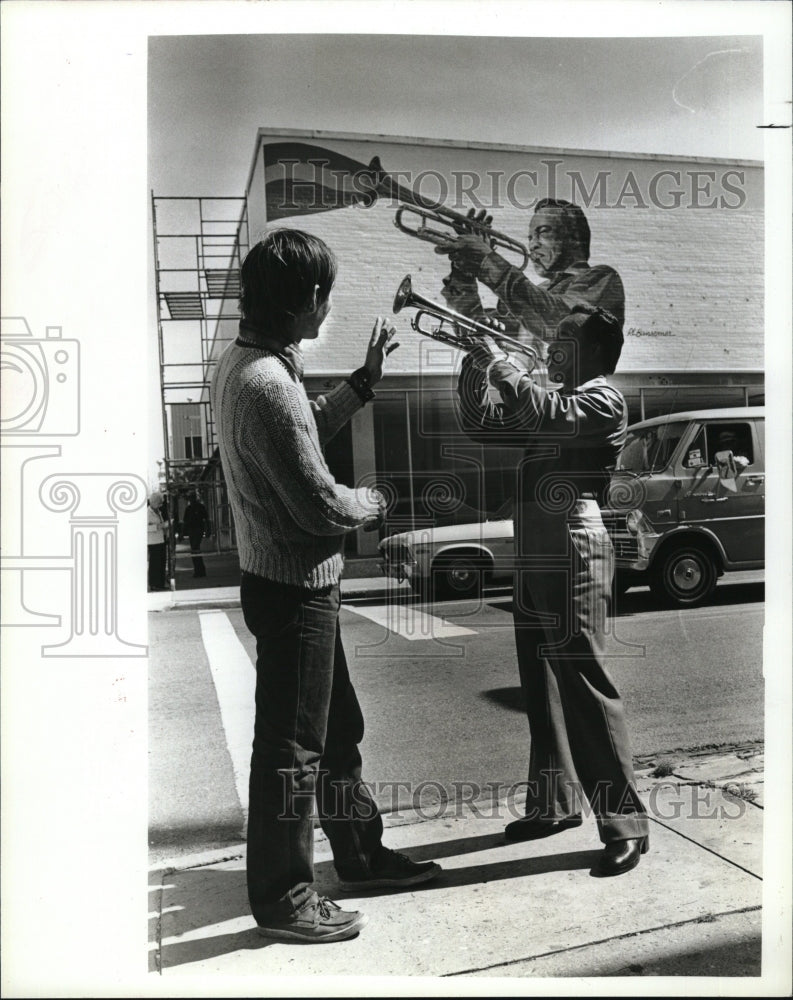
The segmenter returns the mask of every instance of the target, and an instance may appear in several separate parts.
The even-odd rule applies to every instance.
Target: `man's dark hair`
[[[615,370],[620,357],[624,341],[622,326],[614,315],[601,307],[581,303],[574,306],[571,311],[571,315],[584,315],[588,318],[579,324],[579,331],[589,339],[593,339],[600,348],[601,356],[603,360],[604,374],[612,374]]]
[[[591,231],[583,210],[575,204],[564,200],[547,198],[539,201],[535,208],[536,212],[545,209],[555,209],[561,211],[568,239],[581,247],[584,260],[588,260],[590,253]]]
[[[328,298],[336,277],[336,260],[332,251],[321,239],[303,231],[283,228],[271,231],[249,251],[242,264],[240,275],[241,290],[240,308],[244,318],[267,330],[277,332],[284,327],[289,328],[297,315],[311,311]],[[315,286],[319,286],[315,302],[314,293]]]

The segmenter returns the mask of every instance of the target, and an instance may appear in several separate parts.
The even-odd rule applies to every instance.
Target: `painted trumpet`
[[[520,260],[519,266],[521,270],[525,269],[529,260],[529,253],[527,247],[517,240],[505,234],[492,229],[484,222],[439,205],[431,208],[407,203],[398,208],[394,221],[395,226],[403,232],[414,237],[439,245],[460,234],[473,233],[488,241],[493,248],[500,248],[507,253],[514,253]],[[405,215],[417,216],[419,221],[413,227],[402,221]],[[452,233],[433,227],[427,223],[433,223],[451,228]]]
[[[401,203],[396,212],[394,223],[399,230],[411,236],[439,245],[461,234],[474,233],[489,241],[493,247],[498,247],[507,253],[515,254],[519,258],[521,271],[528,265],[529,253],[525,245],[505,234],[492,229],[483,221],[447,208],[420,195],[411,188],[401,185],[383,169],[379,157],[374,157],[366,169],[374,179],[376,195],[387,196]],[[411,216],[418,218],[414,225],[409,225],[404,219]],[[432,223],[447,229],[433,228]]]
[[[527,360],[527,370],[531,371],[538,365],[539,355],[535,349],[512,338],[505,336],[492,327],[465,316],[415,293],[412,288],[411,276],[407,275],[400,284],[395,296],[392,309],[394,315],[406,307],[418,309],[415,317],[411,321],[411,326],[418,333],[462,350],[470,350],[474,345],[476,338],[485,335],[492,337],[500,345],[512,352],[523,354]],[[422,316],[430,316],[440,321],[437,327],[422,326],[421,322]]]

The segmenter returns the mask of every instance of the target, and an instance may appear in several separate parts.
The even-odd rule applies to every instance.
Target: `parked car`
[[[494,520],[425,528],[394,534],[381,541],[379,548],[382,557],[384,574],[409,581],[414,591],[425,596],[467,596],[477,593],[486,582],[511,581],[514,566],[513,523],[512,518],[499,518]]]
[[[764,518],[765,478],[764,407],[748,407],[684,412],[651,419],[632,425],[612,483],[610,508],[603,513],[615,543],[619,581],[623,588],[637,582],[647,581],[655,595],[672,606],[692,606],[708,600],[723,572],[764,568]]]
[[[618,592],[646,581],[655,595],[668,605],[685,607],[704,603],[711,595],[723,572],[764,567],[764,410],[761,406],[684,412],[650,419],[631,425],[602,517],[615,545]],[[476,593],[485,583],[510,582],[514,565],[512,520],[501,511],[490,520],[403,532],[386,537],[379,545],[385,574],[408,580],[418,593],[466,596]]]

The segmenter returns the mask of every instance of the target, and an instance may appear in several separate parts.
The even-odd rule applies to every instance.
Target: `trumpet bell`
[[[412,288],[411,275],[407,275],[400,284],[395,295],[392,310],[395,314],[400,312],[409,302],[412,296]]]
[[[494,336],[502,347],[506,345],[514,352],[525,355],[529,364],[529,371],[533,370],[538,361],[537,351],[531,347],[505,335],[493,327],[465,316],[420,295],[414,292],[410,275],[406,275],[401,282],[395,295],[392,310],[395,315],[406,307],[417,309],[417,314],[411,321],[411,326],[416,332],[459,349],[470,350],[476,338],[485,335]],[[425,315],[439,321],[439,325],[431,329],[421,325],[421,320]]]

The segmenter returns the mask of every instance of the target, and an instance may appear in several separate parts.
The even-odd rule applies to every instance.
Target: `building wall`
[[[171,421],[171,435],[172,439],[171,456],[173,460],[180,461],[201,458],[207,458],[207,446],[202,405],[198,403],[179,403],[172,404],[170,409]],[[185,443],[188,438],[197,439],[200,456],[195,453],[189,454]]]
[[[277,141],[310,144],[365,164],[378,155],[385,170],[426,196],[463,213],[470,205],[492,209],[495,227],[525,242],[533,202],[549,195],[572,200],[584,207],[592,230],[591,264],[608,263],[620,273],[626,290],[625,348],[614,382],[626,395],[631,419],[684,409],[762,402],[763,286],[763,177],[761,164],[455,144],[426,140],[279,132],[261,129],[246,193],[251,246],[268,230],[265,149]],[[511,493],[510,474],[518,459],[508,448],[490,455],[458,434],[452,412],[459,352],[410,330],[411,309],[396,318],[400,347],[391,358],[374,402],[356,414],[348,434],[327,451],[330,467],[340,481],[379,486],[392,501],[389,531],[446,519],[476,520],[484,511],[494,514]],[[404,274],[411,273],[415,291],[441,303],[439,291],[449,263],[428,244],[404,235],[394,225],[397,204],[381,198],[370,208],[355,206],[282,218],[268,223],[305,229],[323,238],[334,250],[340,263],[331,312],[318,341],[305,343],[308,394],[318,395],[361,364],[375,316],[391,313],[394,294]],[[359,531],[347,541],[347,554],[373,555],[379,536]],[[213,358],[237,332],[235,322],[219,323]],[[292,176],[301,182],[316,176],[321,167],[295,167]],[[495,299],[483,289],[482,300],[491,305]],[[458,197],[465,186],[474,196]]]
[[[493,213],[494,226],[525,243],[532,202],[551,193],[584,206],[592,229],[591,263],[608,263],[620,273],[626,290],[626,342],[620,366],[621,371],[737,371],[762,369],[763,309],[763,170],[759,163],[451,144],[426,140],[395,140],[390,137],[336,137],[321,133],[278,133],[261,129],[247,194],[252,243],[266,232],[263,149],[274,142],[305,142],[365,163],[378,154],[386,171],[418,181],[419,192],[460,212],[483,203]],[[307,229],[325,239],[340,259],[333,310],[320,339],[306,347],[307,366],[315,372],[346,372],[358,365],[375,315],[389,313],[399,280],[410,272],[417,292],[436,300],[449,262],[428,244],[402,234],[394,225],[396,204],[380,198],[370,209],[357,206],[279,220],[275,224]],[[392,359],[390,371],[447,370],[449,356],[419,357],[419,336],[411,331],[408,312],[398,318],[401,346]],[[479,201],[459,194],[467,187]],[[530,266],[527,275],[538,282]]]

